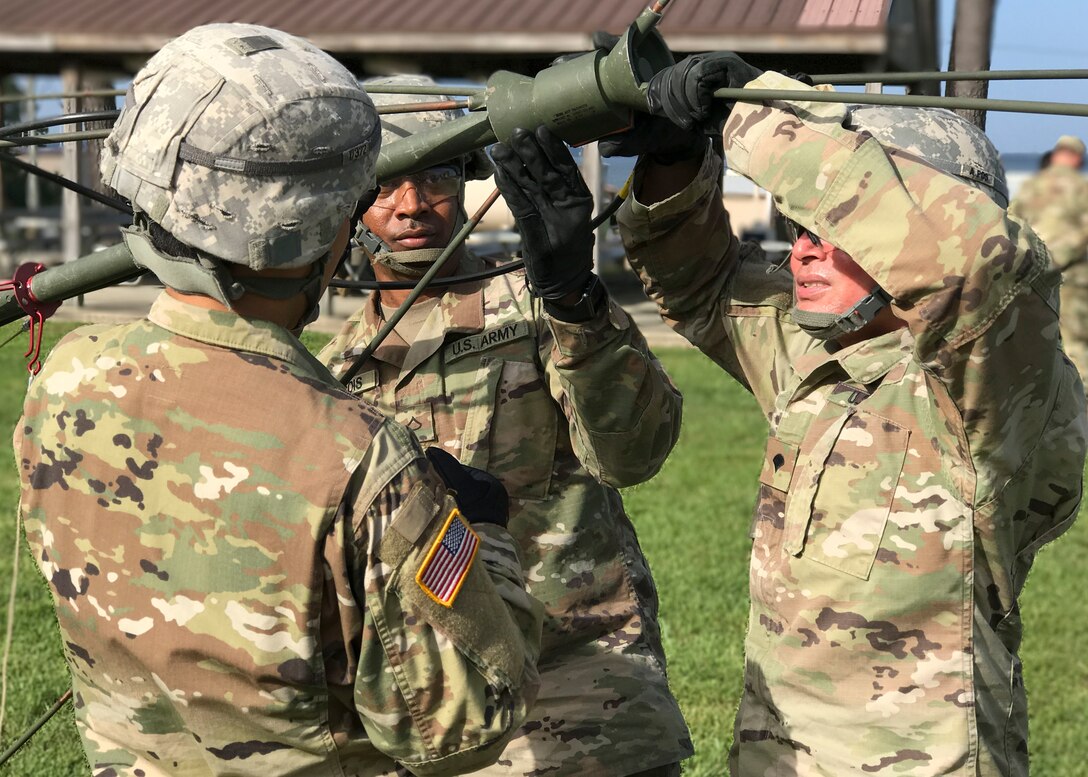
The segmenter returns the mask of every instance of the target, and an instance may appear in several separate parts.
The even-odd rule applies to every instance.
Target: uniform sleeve
[[[562,408],[567,419],[575,455],[595,478],[617,488],[644,482],[658,472],[679,437],[683,399],[633,321],[613,300],[590,321],[574,323],[559,321],[542,312],[540,300],[533,299],[533,307],[541,332],[539,343],[549,391]]]
[[[698,175],[684,190],[658,203],[644,204],[637,199],[643,162],[636,168],[634,193],[619,210],[618,219],[628,259],[641,278],[648,297],[655,302],[664,321],[749,389],[766,412],[773,406],[774,399],[791,372],[791,351],[813,345],[788,319],[792,290],[788,269],[773,272],[765,254],[756,244],[739,242],[732,231],[721,193],[721,160],[708,148]]]
[[[354,519],[353,587],[362,610],[362,637],[354,697],[364,727],[376,747],[418,775],[457,775],[493,764],[535,700],[542,607],[526,593],[513,539],[499,526],[470,526],[462,522],[454,502],[406,432],[388,423],[374,440],[371,458],[378,462],[394,459],[396,451],[411,447],[416,454],[376,491],[373,481],[383,479],[381,465],[371,466],[362,486],[352,495]]]

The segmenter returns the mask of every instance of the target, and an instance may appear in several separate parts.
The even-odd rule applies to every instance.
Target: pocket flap
[[[763,466],[760,476],[760,483],[783,492],[788,491],[794,472],[798,455],[798,447],[772,437],[768,441],[764,458]]]

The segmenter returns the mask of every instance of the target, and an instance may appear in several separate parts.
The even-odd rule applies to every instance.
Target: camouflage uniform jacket
[[[1086,429],[1084,398],[1076,372],[1058,348],[1056,270],[1040,240],[979,191],[842,126],[842,106],[808,103],[774,107],[739,103],[725,127],[726,153],[732,167],[772,193],[785,214],[847,252],[894,298],[894,311],[908,327],[837,350],[810,337],[791,321],[792,279],[787,268],[773,273],[762,249],[734,238],[720,197],[720,163],[710,154],[690,187],[651,207],[629,202],[619,214],[629,253],[666,320],[753,393],[770,425],[752,534],[745,689],[735,725],[731,770],[734,775],[1026,775],[1026,701],[1017,651],[1022,633],[1017,599],[1037,549],[1070,527],[1080,500]],[[801,90],[799,83],[770,72],[752,84]]]
[[[650,571],[616,488],[642,482],[655,474],[677,439],[682,400],[629,317],[615,304],[584,325],[550,320],[527,290],[522,272],[448,290],[409,345],[395,331],[348,387],[413,429],[423,445],[442,445],[466,464],[486,469],[502,481],[511,495],[511,531],[518,543],[530,593],[546,608],[541,661],[541,691],[528,720],[489,775],[625,775],[690,756],[689,733],[668,686],[657,618],[658,599]],[[375,294],[320,355],[338,375],[381,326]],[[462,262],[461,271],[480,269],[483,262],[469,254]]]
[[[83,327],[58,344],[29,391],[14,443],[22,477],[21,513],[34,557],[51,586],[73,682],[77,724],[94,775],[381,775],[395,773],[394,758],[419,775],[455,775],[491,763],[524,717],[535,690],[539,607],[525,594],[513,542],[498,526],[475,526],[480,541],[450,608],[431,600],[415,577],[430,552],[461,519],[409,433],[345,392],[291,334],[272,324],[194,307],[163,293],[146,319],[128,325]]]
[[[1059,268],[1088,259],[1088,180],[1078,171],[1066,166],[1052,165],[1038,173],[1022,185],[1008,211],[1030,225],[1047,246]]]

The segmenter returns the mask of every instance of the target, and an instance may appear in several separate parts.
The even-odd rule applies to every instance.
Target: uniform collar
[[[857,384],[868,385],[880,379],[895,366],[911,356],[914,342],[908,328],[904,327],[837,350],[830,344],[815,349],[797,359],[795,369],[802,382],[825,366],[835,364]]]
[[[913,352],[914,340],[906,326],[899,329],[862,341],[839,351],[837,355],[841,366],[854,382],[867,385],[884,377],[893,367],[909,358]]]
[[[311,369],[319,364],[295,336],[279,325],[262,319],[245,318],[231,311],[211,310],[193,305],[163,291],[155,300],[147,317],[153,323],[179,336],[226,349],[263,355]]]
[[[428,359],[442,346],[448,332],[473,333],[482,331],[484,327],[484,280],[448,288],[422,326],[414,342],[408,345],[394,329],[371,357],[396,366],[404,373],[411,371]],[[364,306],[358,340],[369,341],[383,325],[378,294],[371,294]],[[484,262],[472,252],[466,251],[458,270],[459,275],[484,269]]]

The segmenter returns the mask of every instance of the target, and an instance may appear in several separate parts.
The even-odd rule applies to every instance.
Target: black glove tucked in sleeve
[[[497,143],[492,150],[497,185],[510,209],[522,238],[522,254],[530,287],[534,294],[545,300],[558,300],[572,293],[585,291],[592,276],[592,252],[594,237],[591,227],[592,197],[569,151],[561,140],[543,126],[533,133],[519,128],[513,132],[509,143]]]
[[[440,448],[431,447],[425,451],[425,455],[454,497],[461,514],[471,523],[492,523],[506,528],[509,518],[509,499],[505,488],[499,480],[485,471],[463,465],[453,456]]]
[[[713,98],[713,92],[721,88],[740,88],[764,72],[750,65],[732,52],[715,52],[689,56],[677,64],[659,71],[650,79],[647,89],[647,98],[651,113],[668,119],[685,130],[700,129],[706,132],[719,133],[733,105],[732,102]]]

